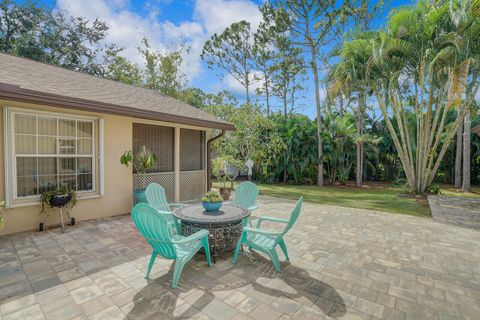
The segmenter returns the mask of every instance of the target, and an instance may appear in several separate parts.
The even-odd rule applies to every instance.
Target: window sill
[[[17,208],[33,206],[38,206],[42,203],[38,200],[36,200],[30,199],[32,200],[21,201],[18,200],[6,207],[6,209],[10,209]],[[102,195],[89,193],[90,194],[77,194],[77,200],[82,201],[80,200],[84,200],[102,198]]]

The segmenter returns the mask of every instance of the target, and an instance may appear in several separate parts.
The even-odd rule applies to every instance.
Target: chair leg
[[[181,274],[185,264],[185,262],[181,260],[176,260],[175,262],[173,279],[172,284],[172,288],[176,288],[178,284]]]
[[[236,247],[232,261],[232,264],[236,264],[238,259],[238,256],[240,249],[242,246],[243,234],[238,241]]]
[[[203,247],[205,251],[205,254],[208,266],[211,267],[211,257],[209,245],[208,240],[208,236],[202,239],[202,241]]]
[[[283,239],[279,242],[279,244],[284,254],[287,261],[289,260],[288,252],[286,246],[286,245]]]
[[[273,248],[273,249],[269,251],[271,259],[275,269],[277,272],[281,272],[281,268],[280,263],[278,256],[278,255],[275,248]]]
[[[149,278],[149,275],[153,266],[155,259],[157,255],[158,254],[154,251],[153,250],[151,257],[148,267],[147,271],[146,276],[145,278]]]

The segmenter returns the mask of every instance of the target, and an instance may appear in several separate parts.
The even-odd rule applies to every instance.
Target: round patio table
[[[200,203],[177,208],[173,212],[174,216],[182,221],[181,228],[183,236],[188,236],[202,229],[209,230],[209,242],[210,252],[214,262],[216,261],[216,257],[234,249],[242,233],[243,226],[242,221],[251,215],[250,211],[242,207],[231,204],[223,204],[221,208],[217,211],[207,212]]]

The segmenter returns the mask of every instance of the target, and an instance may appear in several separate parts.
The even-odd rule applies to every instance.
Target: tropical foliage
[[[213,143],[214,173],[226,178],[226,166],[242,170],[248,158],[254,161],[253,176],[257,181],[299,184],[348,184],[352,179],[359,188],[365,180],[394,181],[406,184],[406,189],[416,193],[428,192],[438,182],[454,183],[468,192],[471,183],[480,184],[480,136],[470,134],[471,127],[480,124],[478,96],[480,81],[480,8],[478,0],[421,0],[416,4],[394,8],[388,15],[385,23],[380,23],[387,5],[382,1],[335,1],[287,0],[267,2],[259,8],[263,18],[257,29],[245,21],[234,22],[222,32],[215,34],[205,43],[201,59],[222,78],[237,81],[244,89],[245,95],[239,98],[227,91],[208,93],[188,85],[188,80],[182,69],[183,57],[189,48],[179,47],[167,52],[155,50],[146,38],[139,46],[138,52],[144,61],[140,65],[122,56],[123,48],[105,42],[108,32],[108,24],[99,20],[90,21],[31,3],[0,0],[0,51],[22,56],[165,93],[232,123],[238,128]],[[129,152],[124,155],[124,162],[138,164],[138,171],[144,171],[156,160],[146,150],[142,161]],[[300,113],[302,106],[316,111],[314,120]],[[312,97],[311,105],[301,106],[300,97]],[[218,133],[209,131],[209,137]]]

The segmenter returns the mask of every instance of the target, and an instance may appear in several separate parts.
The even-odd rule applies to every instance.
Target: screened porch
[[[136,154],[143,145],[157,156],[157,161],[156,166],[148,170],[146,174],[133,173],[133,190],[143,189],[149,184],[154,182],[158,183],[164,187],[166,191],[167,197],[170,202],[187,201],[195,200],[201,198],[206,192],[206,151],[205,131],[184,128],[163,126],[150,124],[133,123],[133,153]]]

